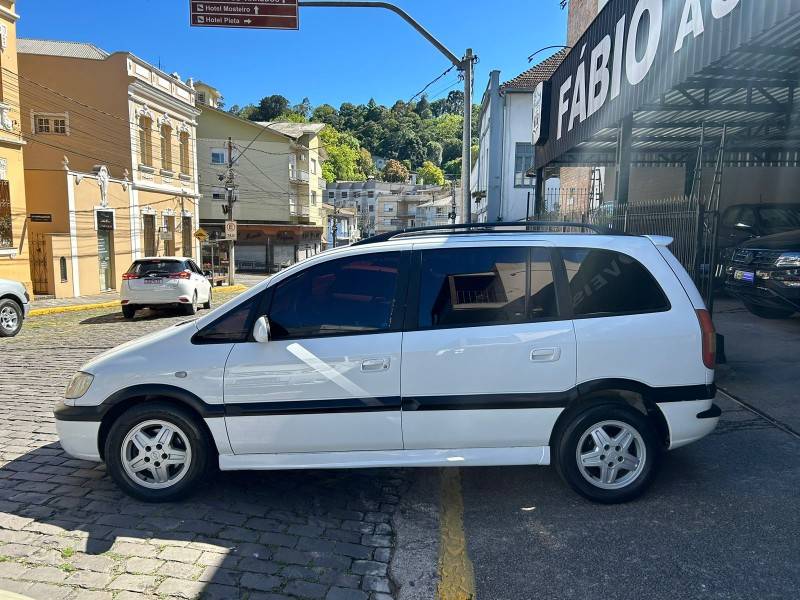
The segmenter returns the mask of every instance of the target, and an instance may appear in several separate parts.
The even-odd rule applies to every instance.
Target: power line
[[[426,85],[409,100],[408,105],[412,102],[418,97],[425,93],[425,91],[429,88],[434,84],[442,79],[456,67],[456,65],[451,65],[451,66],[430,82]]]

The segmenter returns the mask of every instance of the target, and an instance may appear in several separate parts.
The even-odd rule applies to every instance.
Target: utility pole
[[[336,199],[334,196],[333,203],[333,211],[331,228],[332,232],[332,247],[336,249],[337,243],[338,225],[338,221],[336,217],[338,213],[338,209],[336,203]]]
[[[451,211],[449,215],[448,215],[452,223],[452,224],[456,224],[457,214],[457,207],[456,190],[455,181],[451,181]]]
[[[235,175],[233,169],[233,147],[232,138],[228,137],[228,171],[226,175],[227,214],[228,220],[235,221],[233,214],[233,210],[235,189]],[[232,239],[228,241],[228,258],[229,262],[228,269],[228,284],[232,287],[235,283],[235,243]]]
[[[460,59],[426,29],[401,8],[389,2],[375,1],[318,0],[298,0],[298,7],[357,8],[374,8],[385,9],[395,13],[408,23],[464,74],[464,128],[462,156],[462,186],[464,214],[463,219],[465,223],[471,223],[471,197],[470,182],[471,158],[471,139],[473,70],[474,64],[477,59],[472,49],[467,49],[465,56]]]
[[[473,64],[475,59],[472,48],[468,48],[463,61],[464,89],[464,112],[462,162],[462,179],[463,205],[462,215],[465,223],[472,223],[471,208],[471,191],[470,187],[471,169],[472,109],[472,96]]]

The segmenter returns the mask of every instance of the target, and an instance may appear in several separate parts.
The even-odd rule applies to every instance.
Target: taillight
[[[171,274],[168,276],[169,278],[182,279],[189,279],[191,275],[191,271],[185,270],[180,272]]]
[[[714,369],[716,361],[716,333],[710,313],[705,309],[696,310],[697,317],[701,328],[702,342],[702,353],[704,365],[709,369]]]
[[[129,280],[138,279],[139,275],[135,273],[129,272],[125,272],[127,273],[123,273],[122,278],[124,280]]]

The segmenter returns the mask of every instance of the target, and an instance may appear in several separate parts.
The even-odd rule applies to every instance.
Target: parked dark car
[[[740,204],[729,207],[723,211],[719,229],[718,247],[722,249],[734,247],[753,238],[767,236],[792,230],[800,229],[800,203],[765,203],[757,204]]]
[[[794,230],[750,240],[741,244],[734,249],[726,270],[725,288],[732,295],[741,299],[749,311],[758,316],[765,318],[787,318],[800,310],[800,228]]]

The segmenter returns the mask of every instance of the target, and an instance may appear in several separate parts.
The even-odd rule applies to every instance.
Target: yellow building
[[[27,212],[23,163],[23,148],[25,144],[20,127],[21,121],[17,57],[16,22],[19,17],[15,12],[15,2],[10,0],[0,0],[0,66],[2,70],[0,77],[0,278],[20,281],[31,291],[31,281],[29,264]]]
[[[195,91],[191,85],[126,52],[109,53],[90,44],[26,39],[18,40],[22,134],[25,139],[25,182],[29,197],[28,201],[32,283],[35,293],[61,297],[93,294],[118,289],[122,275],[137,257],[160,255],[197,256],[199,248],[193,235],[199,222],[196,152],[196,124]]]

